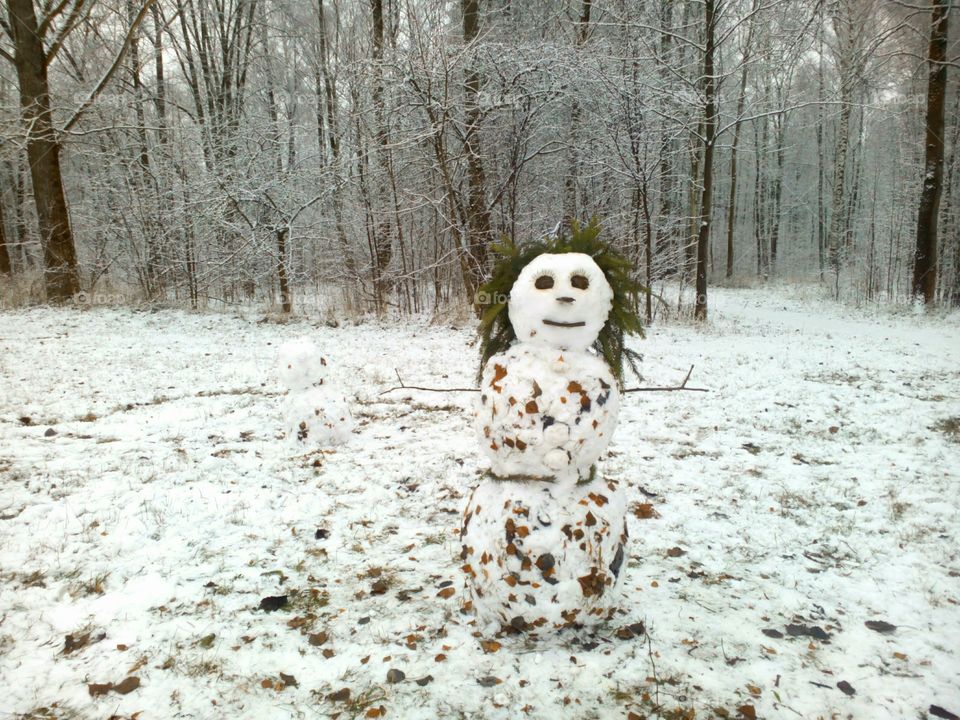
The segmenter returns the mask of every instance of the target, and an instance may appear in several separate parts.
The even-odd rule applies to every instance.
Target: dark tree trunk
[[[726,278],[732,278],[734,269],[734,233],[736,213],[737,189],[737,159],[738,147],[741,134],[741,119],[744,109],[747,78],[748,70],[745,56],[741,74],[740,90],[737,103],[737,112],[731,149],[730,174],[730,184],[728,205],[727,228],[726,265]],[[749,45],[751,31],[749,29],[747,42]]]
[[[752,18],[748,25],[741,66],[741,74],[734,128],[734,136],[731,148],[730,175],[730,187],[727,214],[726,278],[732,278],[734,269],[734,234],[736,217],[737,197],[737,156],[739,143],[741,135],[742,117],[744,112],[749,63],[752,52],[752,43],[754,24]],[[758,0],[754,0],[751,6],[751,14],[757,10]]]
[[[830,223],[827,238],[827,254],[833,276],[835,298],[839,299],[840,275],[844,260],[844,253],[848,240],[849,227],[845,221],[845,190],[849,145],[849,129],[853,95],[853,85],[857,79],[856,60],[855,21],[848,6],[839,4],[832,18],[835,33],[838,37],[839,51],[839,75],[840,107],[834,147],[834,168]]]
[[[948,32],[948,13],[949,3],[942,0],[933,0],[929,56],[928,95],[927,99],[924,179],[919,203],[912,289],[914,296],[922,295],[926,304],[931,305],[935,300],[936,280],[938,213],[943,179],[945,98],[947,77],[946,52]]]
[[[491,222],[486,200],[486,181],[480,146],[479,129],[481,115],[478,100],[481,83],[480,73],[469,68],[465,78],[464,91],[465,113],[466,117],[465,150],[467,160],[468,186],[465,284],[471,303],[479,307],[474,296],[485,275],[487,252],[491,231]],[[462,0],[463,28],[463,41],[468,45],[476,39],[479,33],[479,0]]]
[[[826,249],[826,219],[824,198],[825,172],[823,129],[825,119],[824,104],[823,39],[823,10],[821,4],[820,15],[820,27],[818,33],[818,101],[816,134],[818,163],[817,168],[818,177],[816,235],[817,242],[819,279],[822,283],[824,278]]]
[[[773,194],[772,221],[770,237],[769,267],[771,275],[775,275],[780,234],[783,175],[783,171],[785,156],[785,139],[787,119],[785,113],[780,112],[775,118],[776,136],[776,173],[773,186]]]
[[[703,179],[697,240],[695,319],[706,320],[708,308],[707,301],[707,282],[708,244],[710,232],[712,208],[712,184],[714,147],[717,124],[717,110],[715,92],[714,62],[716,15],[716,0],[705,0],[706,41],[703,64],[705,107],[704,105],[704,128]]]
[[[579,127],[581,123],[581,107],[578,95],[575,90],[571,99],[568,135],[566,165],[564,177],[563,221],[574,219],[581,220],[580,213],[582,203],[578,192],[580,159],[579,154]],[[584,46],[588,36],[592,5],[592,0],[582,0],[581,11],[576,31],[575,46],[578,50]]]
[[[40,235],[43,246],[45,288],[48,301],[61,302],[68,300],[80,290],[76,253],[63,186],[60,164],[60,143],[53,126],[45,52],[32,0],[7,0],[10,23],[13,27],[15,58],[23,120],[27,130],[27,154],[30,167]]]
[[[288,314],[292,312],[292,299],[287,270],[287,252],[286,243],[288,232],[286,227],[276,228],[276,241],[278,258],[277,263],[277,270],[281,300],[282,312]]]
[[[665,259],[669,254],[672,234],[671,230],[673,209],[672,198],[674,191],[673,173],[670,157],[673,143],[670,132],[670,128],[666,121],[661,120],[660,149],[660,160],[659,219],[657,231],[655,254],[658,259],[661,273],[665,274]],[[670,81],[668,69],[672,53],[673,11],[674,4],[673,0],[661,0],[660,5],[660,59],[658,63],[661,81],[666,87]],[[668,270],[672,274],[673,268]]]
[[[320,66],[323,84],[323,90],[326,112],[326,138],[329,145],[330,162],[334,173],[341,173],[339,134],[336,110],[338,103],[335,80],[330,67],[324,0],[318,0],[318,45]],[[333,181],[332,199],[337,237],[343,260],[348,282],[354,282],[358,275],[356,264],[349,244],[343,217],[343,201],[338,181]],[[321,156],[326,154],[326,147],[320,147]]]
[[[10,274],[12,270],[10,258],[8,250],[2,201],[0,199],[0,275]]]
[[[372,225],[368,232],[372,235],[373,263],[374,276],[373,280],[378,312],[382,312],[386,305],[386,296],[390,285],[387,275],[389,266],[393,257],[392,234],[387,212],[388,199],[387,182],[379,178],[375,178],[375,189],[372,194],[375,204],[372,220]],[[372,90],[375,116],[375,130],[377,146],[377,157],[383,172],[389,175],[391,171],[391,165],[384,96],[383,66],[384,30],[383,0],[371,0],[372,26],[372,56],[375,77]]]

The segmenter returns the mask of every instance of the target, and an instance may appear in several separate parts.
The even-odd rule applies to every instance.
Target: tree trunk
[[[942,0],[932,0],[932,16],[929,48],[928,91],[927,99],[924,178],[918,212],[912,288],[914,296],[922,296],[927,305],[934,303],[936,291],[937,232],[938,214],[942,186],[944,151],[944,125],[947,67],[945,63],[948,32],[948,13],[949,3]]]
[[[707,319],[707,280],[708,244],[710,232],[712,207],[712,184],[714,145],[717,125],[717,110],[715,92],[714,64],[716,13],[715,0],[705,0],[706,41],[703,64],[705,107],[704,105],[704,128],[703,179],[699,218],[700,222],[697,240],[695,318],[702,321]]]
[[[387,275],[389,266],[393,256],[392,235],[387,208],[389,201],[386,182],[377,177],[374,182],[374,192],[375,206],[373,210],[372,226],[369,231],[372,235],[374,286],[378,312],[383,312],[389,287]],[[383,65],[384,29],[383,0],[370,0],[372,16],[372,58],[374,65],[373,98],[375,118],[375,131],[377,146],[377,157],[384,173],[389,175],[391,162],[384,96]]]
[[[45,50],[38,26],[32,0],[8,0],[8,12],[14,35],[15,62],[18,79],[22,117],[27,130],[27,150],[44,259],[44,283],[48,301],[63,302],[73,297],[80,289],[76,252],[63,185],[60,164],[60,143],[53,126]]]
[[[262,44],[265,52],[264,64],[265,95],[267,103],[267,110],[271,126],[270,139],[274,156],[274,165],[278,178],[284,174],[283,160],[282,137],[273,74],[271,63],[270,42],[267,23],[264,18],[261,24]],[[274,230],[276,245],[276,268],[280,293],[282,313],[287,314],[292,313],[292,298],[288,276],[288,263],[287,240],[290,227],[285,224],[286,219],[278,216]],[[256,232],[256,228],[251,227],[251,232]],[[274,208],[272,212],[280,213]]]
[[[734,235],[737,199],[737,157],[738,147],[741,135],[741,120],[744,111],[746,90],[748,74],[748,63],[751,52],[751,44],[754,24],[751,20],[748,26],[747,34],[742,61],[740,83],[734,129],[734,136],[731,148],[730,175],[730,183],[727,218],[726,278],[732,278],[734,267]],[[755,11],[756,0],[752,6]]]
[[[580,204],[578,194],[579,172],[579,130],[581,114],[580,100],[575,90],[571,101],[567,143],[566,165],[564,175],[564,194],[563,199],[562,220],[567,221],[574,219],[580,220]],[[581,11],[577,26],[575,38],[575,47],[578,51],[585,45],[588,35],[592,4],[592,0],[582,0]]]
[[[0,198],[0,275],[10,275],[12,271],[10,258],[8,250],[4,216],[2,202],[2,198]]]
[[[775,117],[776,135],[776,174],[774,179],[772,217],[772,222],[770,238],[770,275],[775,275],[780,234],[783,170],[785,155],[785,139],[787,119],[786,114],[782,112]]]
[[[823,47],[823,6],[821,5],[820,27],[818,31],[818,100],[816,133],[818,162],[817,167],[818,176],[816,233],[818,256],[819,281],[823,282],[825,267],[825,244],[826,232],[824,195],[825,173],[823,129],[825,119],[824,104],[825,96],[824,92]]]
[[[757,269],[756,271],[757,277],[762,277],[764,272],[764,235],[765,215],[764,211],[765,197],[764,189],[766,184],[763,176],[762,155],[761,149],[765,146],[765,139],[761,138],[760,123],[766,123],[765,117],[753,121],[754,130],[755,162],[756,170],[755,174],[753,220],[756,250]]]
[[[834,15],[833,22],[840,46],[839,56],[840,112],[836,134],[834,156],[834,173],[829,232],[827,240],[827,255],[834,278],[834,296],[839,299],[839,279],[848,228],[845,222],[845,190],[846,170],[849,142],[849,129],[851,110],[853,75],[854,30],[849,8],[842,4],[838,8],[838,14]]]
[[[348,281],[355,281],[358,275],[355,261],[349,245],[343,217],[343,202],[338,175],[342,170],[340,163],[341,158],[338,125],[336,112],[338,105],[338,101],[335,81],[330,68],[324,0],[318,0],[318,40],[322,78],[326,111],[326,138],[329,145],[330,161],[335,176],[333,181],[332,198],[336,233]],[[326,147],[320,147],[321,154],[326,154]]]
[[[292,297],[288,278],[286,256],[287,258],[287,250],[286,243],[288,232],[288,227],[280,227],[275,230],[278,257],[277,264],[277,269],[282,311],[285,315],[292,312]]]
[[[670,160],[670,150],[673,144],[669,122],[661,118],[660,147],[660,179],[658,224],[655,250],[661,273],[665,270],[665,259],[669,254],[672,235],[671,227],[673,219],[672,198],[674,191],[673,172]],[[672,52],[673,12],[674,0],[660,0],[660,49],[658,66],[660,70],[660,79],[664,86],[668,86],[670,81],[669,65]]]
[[[481,83],[480,73],[468,68],[465,79],[464,96],[466,127],[464,146],[467,161],[468,185],[467,220],[465,257],[467,264],[465,283],[470,302],[479,310],[475,292],[485,277],[488,244],[491,233],[491,225],[486,196],[486,182],[479,135],[480,113],[478,99]],[[479,33],[479,0],[462,0],[463,28],[463,40],[465,45],[469,45],[476,40]]]

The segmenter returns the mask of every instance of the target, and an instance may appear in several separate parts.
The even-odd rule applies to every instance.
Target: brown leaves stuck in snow
[[[649,503],[638,503],[632,506],[633,514],[639,519],[645,520],[650,519],[655,519],[660,517],[660,515],[655,509],[653,505]]]
[[[99,684],[97,683],[88,684],[88,691],[91,697],[103,696],[112,691],[122,695],[128,694],[136,689],[140,686],[140,679],[135,676],[131,676],[116,684],[112,683]]]

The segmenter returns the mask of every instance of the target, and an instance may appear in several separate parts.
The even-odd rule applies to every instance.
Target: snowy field
[[[478,352],[471,329],[422,324],[279,325],[229,315],[36,309],[0,315],[0,711],[16,718],[801,718],[927,718],[960,714],[960,321],[892,313],[872,317],[805,293],[727,290],[711,295],[713,319],[705,330],[683,325],[655,326],[643,342],[645,385],[676,385],[695,364],[690,384],[711,392],[634,393],[625,397],[617,433],[600,473],[624,481],[630,495],[630,544],[622,617],[596,635],[568,632],[548,640],[485,636],[460,612],[459,513],[482,468],[467,414],[473,395],[384,390],[396,384],[395,367],[409,385],[472,385]],[[331,377],[348,393],[357,425],[351,444],[334,452],[294,457],[280,436],[279,387],[272,368],[279,343],[309,333],[331,361]]]

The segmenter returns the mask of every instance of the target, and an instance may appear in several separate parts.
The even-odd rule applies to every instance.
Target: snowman
[[[282,411],[286,436],[291,444],[303,452],[307,452],[345,443],[349,438],[354,424],[346,400],[327,383],[327,362],[313,343],[304,337],[284,344],[278,351],[278,375],[288,391],[282,402]]]
[[[600,227],[593,224],[583,229],[575,226],[572,239],[561,238],[522,250],[507,245],[507,259],[496,269],[491,289],[513,280],[508,299],[492,297],[481,327],[485,339],[479,398],[475,411],[475,430],[491,468],[467,501],[461,527],[462,569],[466,577],[466,602],[483,626],[537,634],[566,627],[580,627],[609,619],[616,611],[619,582],[624,567],[627,537],[625,497],[615,481],[598,478],[596,464],[610,442],[618,415],[624,332],[639,332],[640,326],[631,302],[639,288],[629,280],[629,263],[595,238]],[[613,309],[619,324],[610,320]]]

